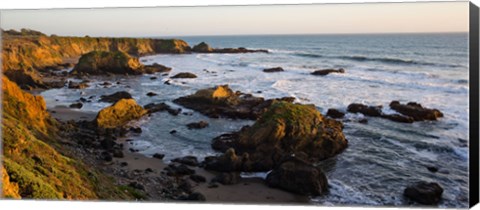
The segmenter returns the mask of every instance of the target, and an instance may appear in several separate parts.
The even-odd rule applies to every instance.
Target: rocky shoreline
[[[138,104],[128,92],[120,92],[110,95],[101,96],[99,100],[112,105],[96,113],[85,113],[72,116],[68,109],[81,109],[83,104],[93,100],[87,96],[67,108],[47,110],[42,97],[16,93],[19,98],[25,98],[26,107],[14,112],[15,101],[3,101],[4,107],[15,115],[28,114],[23,124],[32,120],[40,122],[38,130],[45,130],[43,120],[47,120],[56,134],[54,138],[61,153],[76,159],[92,168],[114,178],[113,183],[123,196],[138,200],[171,201],[179,200],[190,201],[261,203],[309,203],[309,197],[327,194],[329,186],[327,177],[317,163],[342,153],[349,146],[343,131],[344,111],[330,108],[325,116],[313,105],[295,103],[295,98],[290,97],[267,99],[233,90],[226,84],[201,89],[190,95],[179,97],[172,102],[212,118],[247,119],[256,121],[253,125],[244,127],[237,131],[220,135],[212,140],[211,147],[222,154],[217,156],[208,156],[203,161],[191,156],[178,158],[167,164],[162,161],[163,153],[156,154],[150,158],[137,153],[129,144],[132,140],[127,137],[143,132],[131,123],[157,112],[167,112],[176,117],[183,109],[175,109],[164,103],[154,104]],[[40,33],[30,38],[11,32],[1,31],[5,36],[4,71],[6,78],[2,81],[9,83],[8,78],[26,90],[68,87],[74,89],[81,89],[89,86],[89,79],[99,75],[136,75],[160,73],[168,74],[172,69],[161,64],[143,65],[136,56],[163,53],[268,53],[268,50],[252,50],[241,47],[235,48],[216,49],[203,42],[191,47],[181,40],[134,39],[49,37]],[[434,121],[444,116],[438,109],[427,108],[413,101],[405,104],[393,100],[389,106],[396,114],[386,114],[382,112],[382,107],[353,103],[346,107],[346,111],[370,117],[379,117],[401,123],[413,123],[419,121]],[[437,183],[421,183],[406,187],[404,194],[410,199],[422,204],[433,205],[439,202],[443,189]],[[311,76],[325,76],[332,73],[346,74],[344,69],[325,69],[312,72]],[[23,198],[34,196],[25,192],[22,180],[10,175],[9,181],[21,183],[15,188]],[[241,172],[269,172],[264,180],[259,178],[241,178]],[[185,124],[190,129],[202,129],[208,126],[208,122],[201,121]],[[196,79],[197,75],[187,72],[183,72],[169,78],[174,79]],[[35,107],[39,106],[42,119],[38,120],[30,113],[30,104]],[[267,73],[284,72],[282,67],[262,70]],[[60,45],[61,53],[55,53],[47,46]],[[6,173],[12,175],[13,164],[7,164]],[[65,81],[70,78],[82,79],[79,83]],[[72,48],[73,44],[84,46],[80,49]],[[358,123],[368,123],[368,119],[362,119]],[[36,51],[48,52],[39,56]],[[72,67],[70,72],[60,70]],[[68,194],[65,199],[77,197]],[[51,119],[49,115],[56,116],[56,120]],[[110,198],[96,195],[104,200]],[[17,55],[22,59],[12,59]],[[21,52],[20,48],[29,48]],[[156,96],[153,92],[147,96]]]

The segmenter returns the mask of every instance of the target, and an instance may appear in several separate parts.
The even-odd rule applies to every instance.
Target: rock
[[[423,107],[422,105],[414,102],[410,102],[406,104],[401,104],[400,102],[396,101],[392,101],[390,104],[390,108],[404,115],[411,117],[416,121],[421,121],[430,120],[434,121],[441,117],[443,117],[443,113],[441,112],[437,109],[431,109]]]
[[[173,134],[177,133],[177,131],[176,130],[172,130],[168,133]]]
[[[347,111],[349,112],[356,113],[361,113],[366,116],[378,117],[382,116],[382,109],[381,111],[382,106],[367,106],[362,104],[356,103],[352,103],[347,107]]]
[[[191,176],[190,174],[190,179],[197,183],[206,182],[206,178],[200,175],[192,174]]]
[[[207,187],[210,188],[217,188],[220,186],[216,183],[209,183]]]
[[[220,183],[224,185],[231,185],[239,183],[239,182],[241,178],[239,173],[237,172],[232,172],[228,173],[221,173],[213,178],[212,181],[212,182],[216,182]]]
[[[200,122],[196,122],[187,124],[187,127],[190,129],[200,129],[205,128],[209,126],[209,123],[205,121],[198,121]]]
[[[131,132],[138,133],[142,133],[142,129],[139,127],[132,127],[129,129]]]
[[[72,81],[69,81],[68,84],[68,88],[71,89],[83,89],[89,87],[88,83],[86,82],[77,83]]]
[[[287,160],[271,171],[268,175],[266,179],[267,184],[271,187],[279,188],[295,193],[303,195],[307,195],[316,196],[320,195],[328,191],[328,183],[327,179],[325,175],[321,169],[298,159],[291,158],[291,160]]]
[[[197,76],[195,74],[187,72],[182,72],[180,73],[179,73],[175,75],[172,77],[171,77],[172,79],[183,78],[197,78]]]
[[[150,97],[152,97],[157,95],[159,95],[153,92],[148,92],[146,95]]]
[[[84,106],[83,105],[82,103],[72,103],[74,104],[70,104],[69,107],[72,108],[80,109]]]
[[[195,170],[189,168],[185,165],[183,164],[177,165],[173,164],[169,164],[164,170],[166,170],[168,176],[178,176],[191,175],[195,173]]]
[[[103,109],[99,112],[95,120],[97,126],[101,128],[113,128],[125,125],[127,123],[132,120],[138,119],[147,113],[147,110],[143,109],[140,105],[138,105],[134,99],[122,99],[117,102],[111,106]]]
[[[27,89],[27,90],[35,88],[46,88],[46,86],[43,82],[41,76],[37,71],[31,70],[24,70],[26,69],[18,70],[10,70],[6,71],[4,68],[3,74],[10,80],[14,82],[23,89]],[[4,58],[2,60],[5,62]]]
[[[157,63],[155,63],[151,65],[145,65],[143,72],[147,74],[152,74],[160,72],[161,73],[168,72],[172,70],[172,68],[168,67],[165,66]]]
[[[176,158],[172,160],[172,162],[176,162],[187,165],[192,166],[198,166],[198,161],[196,157],[192,156],[187,156],[180,158]]]
[[[157,112],[166,111],[170,114],[176,116],[181,112],[181,109],[174,109],[172,108],[168,105],[164,103],[157,104],[153,103],[151,103],[144,106],[144,108],[148,110],[148,113],[152,113]]]
[[[345,115],[346,114],[336,109],[328,109],[327,113],[325,114],[329,117],[334,118],[343,118]]]
[[[102,155],[102,159],[108,162],[112,161],[113,159],[113,157],[108,153],[103,153]]]
[[[408,123],[413,123],[415,121],[414,118],[407,116],[396,114],[390,114],[388,115],[384,114],[383,113],[381,117],[387,119],[397,122]]]
[[[101,102],[114,103],[122,99],[132,99],[132,98],[131,94],[125,91],[120,91],[110,95],[104,95],[100,96],[100,100],[99,101]]]
[[[124,154],[122,150],[116,149],[118,150],[114,150],[113,155],[113,157],[119,158],[123,158],[124,156]]]
[[[132,57],[126,53],[121,51],[92,51],[81,56],[78,62],[73,69],[72,74],[87,74],[96,75],[119,74],[126,74],[135,75],[142,74],[144,66],[139,62],[138,58]]]
[[[106,81],[101,84],[103,86],[109,86],[113,84],[111,83]]]
[[[341,68],[337,70],[335,69],[327,69],[317,70],[311,73],[313,75],[319,76],[323,76],[327,75],[331,73],[343,73],[346,71],[342,68]]]
[[[163,159],[165,155],[164,154],[156,153],[153,155],[153,158],[156,158],[162,160]]]
[[[185,195],[180,196],[176,199],[180,200],[187,201],[206,201],[206,199],[204,195],[200,193],[196,192],[194,192],[188,195],[189,196]]]
[[[207,44],[204,42],[202,42],[196,45],[192,48],[192,51],[196,52],[207,53],[215,51],[212,49],[214,48],[212,48]]]
[[[158,78],[156,77],[150,77],[151,80],[156,80]]]
[[[280,67],[273,67],[275,68],[271,68],[263,69],[263,72],[269,73],[276,72],[280,72],[284,71],[284,69]]]
[[[347,141],[343,133],[343,124],[333,119],[328,118],[324,118],[314,105],[309,105],[295,104],[279,101],[273,103],[270,107],[252,126],[244,128],[228,137],[213,140],[215,141],[222,141],[224,145],[234,148],[229,150],[221,157],[231,161],[218,165],[210,165],[210,167],[217,166],[219,170],[226,171],[267,171],[279,164],[284,158],[293,155],[300,157],[313,162],[320,161],[332,157],[341,152],[347,147]],[[235,154],[242,154],[241,160]],[[213,142],[212,144],[222,145],[221,143]],[[232,166],[223,166],[228,163]],[[228,154],[229,151],[234,154]]]
[[[129,165],[128,164],[127,162],[121,162],[120,165],[121,167],[125,167]]]
[[[432,166],[427,166],[427,169],[431,172],[435,173],[438,172],[439,168],[438,170],[438,167]]]
[[[418,182],[413,185],[407,187],[404,191],[404,195],[412,200],[421,204],[429,205],[433,205],[438,204],[438,203],[441,199],[443,191],[443,189],[439,184],[435,183],[430,183],[422,181]]]
[[[146,168],[145,171],[147,173],[153,173],[154,171],[154,170],[150,168]]]
[[[216,87],[199,90],[195,93],[191,95],[178,98],[173,101],[173,102],[181,105],[187,108],[192,109],[212,118],[219,118],[220,116],[235,119],[248,119],[255,120],[275,101],[286,101],[293,102],[294,98],[287,97],[278,99],[265,100],[262,98],[254,96],[250,94],[244,94],[240,92],[233,92],[228,85],[215,86]]]
[[[137,182],[131,182],[130,184],[129,182],[129,186],[135,189],[142,190],[144,191],[145,189],[145,187],[141,184]]]
[[[235,154],[235,150],[233,148],[229,148],[222,156],[216,157],[210,156],[205,158],[204,163],[205,169],[209,170],[213,170],[223,172],[241,171],[243,167],[242,166],[242,160]]]
[[[361,119],[357,122],[364,124],[367,124],[368,122],[369,121],[365,118]]]

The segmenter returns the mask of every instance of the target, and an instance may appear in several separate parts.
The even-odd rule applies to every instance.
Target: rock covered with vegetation
[[[78,62],[75,66],[73,70],[73,74],[89,74],[96,75],[112,73],[113,74],[124,74],[137,75],[143,73],[143,65],[139,62],[138,58],[133,57],[124,52],[118,51],[113,52],[103,51],[93,51],[86,54],[82,55]]]
[[[103,109],[99,112],[95,120],[96,124],[99,128],[113,128],[117,127],[122,126],[128,123],[130,121],[140,118],[148,112],[142,106],[138,105],[134,99],[121,99],[111,106]]]

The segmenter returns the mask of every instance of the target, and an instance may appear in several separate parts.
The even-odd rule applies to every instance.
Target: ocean
[[[354,121],[364,117],[360,114],[346,114],[344,133],[349,142],[348,148],[339,155],[319,163],[328,177],[330,189],[328,194],[310,199],[313,203],[321,205],[411,205],[403,196],[403,190],[407,185],[419,180],[437,182],[445,189],[440,207],[464,208],[468,206],[469,79],[468,52],[468,33],[447,33],[443,34],[373,34],[351,35],[289,35],[176,37],[186,41],[192,46],[203,41],[215,48],[244,47],[251,49],[268,49],[271,53],[152,55],[139,58],[143,64],[159,63],[174,68],[169,76],[156,75],[158,80],[149,79],[153,75],[97,77],[89,88],[80,90],[64,88],[47,90],[40,94],[46,98],[48,108],[67,106],[82,97],[95,95],[96,99],[101,95],[123,90],[130,92],[140,105],[163,102],[175,107],[173,99],[191,94],[200,89],[227,84],[233,89],[265,98],[272,98],[288,96],[295,97],[297,103],[314,104],[324,115],[330,107],[345,111],[350,103],[363,103],[369,105],[383,105],[384,113],[394,113],[388,106],[393,99],[403,102],[415,101],[429,108],[438,108],[445,116],[436,122],[417,122],[410,124],[398,123],[384,119],[367,117],[369,124],[362,124]],[[165,161],[188,155],[202,157],[218,154],[210,148],[211,139],[223,133],[239,130],[243,125],[252,125],[253,121],[245,120],[211,119],[196,112],[183,108],[183,112],[192,114],[172,116],[167,113],[156,113],[137,122],[144,132],[128,137],[134,140],[131,146],[148,156],[157,153],[166,154]],[[345,74],[330,74],[324,77],[309,75],[312,71],[326,68],[345,68]],[[110,104],[95,101],[91,103],[85,103],[80,112],[97,112]],[[201,130],[190,130],[184,125],[200,120],[208,121],[210,126]],[[197,79],[169,79],[173,75],[180,72],[191,72],[197,75]],[[261,69],[280,66],[286,72],[264,73]],[[105,81],[121,82],[106,89],[100,84]],[[429,172],[427,166],[434,166],[439,169],[437,173]],[[155,92],[159,96],[151,97],[145,96],[149,92]],[[261,173],[242,176],[266,176]],[[170,130],[178,130],[174,136],[170,134]],[[163,84],[169,80],[171,85]]]

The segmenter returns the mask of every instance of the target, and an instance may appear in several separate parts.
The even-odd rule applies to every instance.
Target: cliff
[[[2,102],[3,108],[2,125],[3,159],[2,178],[4,185],[2,191],[4,197],[13,198],[70,199],[129,199],[127,195],[114,186],[108,178],[87,167],[80,161],[66,155],[69,151],[62,146],[57,135],[58,123],[47,113],[44,99],[40,96],[34,96],[21,90],[16,84],[3,77],[2,82],[3,97]]]

